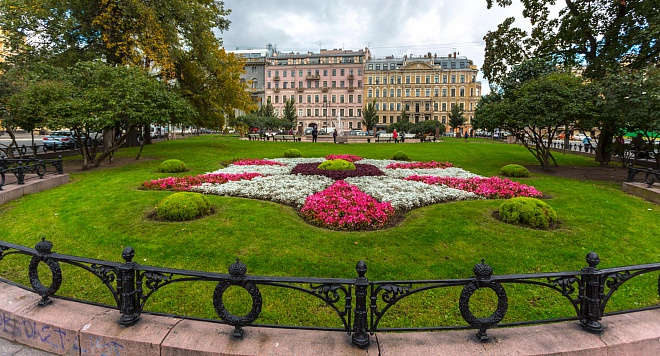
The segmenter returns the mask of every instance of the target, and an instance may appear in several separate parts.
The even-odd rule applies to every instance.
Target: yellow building
[[[364,88],[365,102],[370,103],[375,99],[378,118],[378,128],[383,128],[400,120],[402,111],[406,110],[410,122],[415,123],[426,120],[436,120],[445,124],[449,133],[449,114],[452,106],[457,105],[464,109],[465,124],[456,129],[456,134],[471,133],[475,107],[481,96],[481,82],[476,80],[478,72],[477,67],[465,57],[458,57],[455,53],[445,57],[438,57],[429,53],[425,56],[397,58],[371,59],[365,63],[364,80]]]

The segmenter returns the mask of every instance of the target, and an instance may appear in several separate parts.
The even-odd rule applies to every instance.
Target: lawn
[[[288,148],[298,148],[306,158],[345,153],[376,159],[390,159],[396,151],[404,151],[411,159],[419,161],[448,161],[459,167],[483,176],[495,176],[505,164],[535,164],[534,158],[523,147],[477,139],[468,141],[449,139],[440,143],[372,144],[293,143],[240,141],[234,137],[205,136],[162,142],[145,147],[140,161],[127,165],[83,172],[71,172],[71,183],[51,190],[28,196],[0,207],[1,240],[32,247],[43,237],[53,242],[55,252],[98,259],[121,261],[122,247],[131,246],[136,250],[135,262],[148,265],[226,273],[229,265],[238,257],[246,264],[251,275],[354,278],[356,261],[363,259],[368,265],[367,277],[372,280],[463,278],[472,277],[472,267],[483,258],[497,274],[511,274],[578,270],[587,266],[584,257],[590,250],[600,254],[602,268],[660,261],[660,207],[623,193],[619,183],[574,180],[534,174],[530,178],[512,179],[535,187],[551,198],[546,200],[558,213],[561,224],[557,230],[541,231],[504,224],[491,217],[501,200],[475,200],[433,205],[407,212],[399,226],[383,230],[360,232],[331,231],[308,225],[293,208],[272,202],[209,195],[216,213],[198,220],[182,223],[156,222],[146,218],[157,203],[172,192],[137,190],[142,181],[173,176],[155,171],[161,161],[172,158],[183,160],[191,170],[176,176],[201,174],[218,169],[221,162],[235,158],[277,158]],[[463,324],[457,305],[460,288],[433,292],[425,298],[414,298],[393,308],[389,326]],[[265,306],[258,323],[305,324],[337,326],[329,310],[316,300],[303,298],[293,291],[275,291],[264,288]],[[508,287],[510,309],[504,322],[552,317],[573,316],[570,306],[558,293],[518,286]],[[177,286],[156,293],[145,307],[149,310],[211,318],[216,317],[210,301],[215,285],[201,284]],[[610,301],[608,311],[658,304],[657,275],[637,278],[625,284]],[[109,294],[98,281],[69,267],[64,269],[64,281],[59,294],[112,304]],[[26,283],[27,259],[8,257],[0,263],[0,276]],[[580,156],[556,154],[558,164],[591,166],[597,163]],[[245,296],[239,289],[229,296],[239,301],[229,309],[240,313]],[[137,149],[124,149],[118,157],[136,156]],[[488,294],[482,297],[487,305],[494,295]]]

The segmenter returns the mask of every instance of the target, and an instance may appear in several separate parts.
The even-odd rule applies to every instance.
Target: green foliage
[[[297,149],[287,149],[284,153],[284,157],[289,158],[294,158],[301,157],[301,152]]]
[[[282,120],[286,128],[290,129],[296,127],[297,117],[294,97],[285,101],[285,106]]]
[[[452,129],[452,133],[457,127],[464,125],[465,123],[464,111],[462,107],[460,107],[458,103],[456,103],[451,107],[449,115],[449,125]]]
[[[181,192],[177,192],[165,198],[156,206],[157,216],[162,219],[170,221],[184,221],[191,220],[210,213],[211,209],[211,205],[209,199],[201,193]]]
[[[388,124],[387,131],[392,133],[395,128],[399,133],[404,134],[402,133],[410,132],[413,126],[413,125],[409,120],[409,116],[405,110],[405,108],[401,113],[401,118],[396,122],[389,125]]]
[[[528,177],[530,176],[530,172],[523,166],[515,164],[510,164],[503,167],[502,168],[500,172],[503,175],[509,177]]]
[[[501,220],[507,223],[524,225],[536,228],[546,229],[557,222],[557,215],[554,209],[544,202],[538,199],[523,197],[519,197],[510,199],[502,203],[499,208],[499,213]]]
[[[341,159],[334,159],[330,160],[327,160],[321,163],[317,168],[324,170],[332,170],[336,171],[343,170],[355,170],[356,166],[351,162]]]
[[[397,151],[393,156],[392,158],[393,160],[404,161],[408,161],[410,160],[407,154],[401,151]]]
[[[367,103],[366,107],[363,108],[362,113],[362,123],[364,127],[368,130],[374,130],[375,135],[375,128],[378,119],[376,107],[376,101],[374,98],[371,103]]]
[[[186,164],[182,161],[177,159],[169,159],[164,161],[160,164],[158,168],[158,172],[165,173],[176,173],[188,171]]]

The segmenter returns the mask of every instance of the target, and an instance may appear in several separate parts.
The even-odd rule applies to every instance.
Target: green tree
[[[277,117],[277,115],[275,112],[274,108],[270,99],[268,96],[266,104],[261,106],[261,108],[257,111],[257,115],[263,117]]]
[[[458,105],[458,103],[455,104],[450,107],[449,119],[448,123],[451,128],[451,131],[454,133],[456,128],[465,124],[465,121],[464,112],[463,108]]]
[[[375,99],[370,103],[369,103],[363,108],[362,113],[362,123],[364,127],[368,130],[374,130],[374,136],[376,131],[375,128],[378,121],[376,106],[376,101]]]
[[[504,121],[508,116],[506,104],[501,92],[491,91],[489,94],[482,96],[481,100],[478,102],[475,110],[475,114],[473,122],[473,127],[476,129],[482,129],[493,134],[497,128],[502,127]]]
[[[286,128],[292,129],[296,127],[297,121],[297,116],[296,112],[295,101],[293,97],[285,101],[285,106],[283,115],[283,119]]]

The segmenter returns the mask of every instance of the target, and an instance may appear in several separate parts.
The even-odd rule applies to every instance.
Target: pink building
[[[298,129],[301,131],[314,125],[321,129],[331,130],[337,126],[337,117],[340,116],[344,131],[362,129],[361,114],[364,105],[363,90],[363,74],[364,64],[370,57],[368,49],[356,51],[339,49],[331,50],[320,49],[320,53],[293,54],[274,53],[268,60],[265,70],[265,92],[266,100],[270,100],[276,112],[281,117],[284,111],[286,100],[294,99],[298,120]]]

